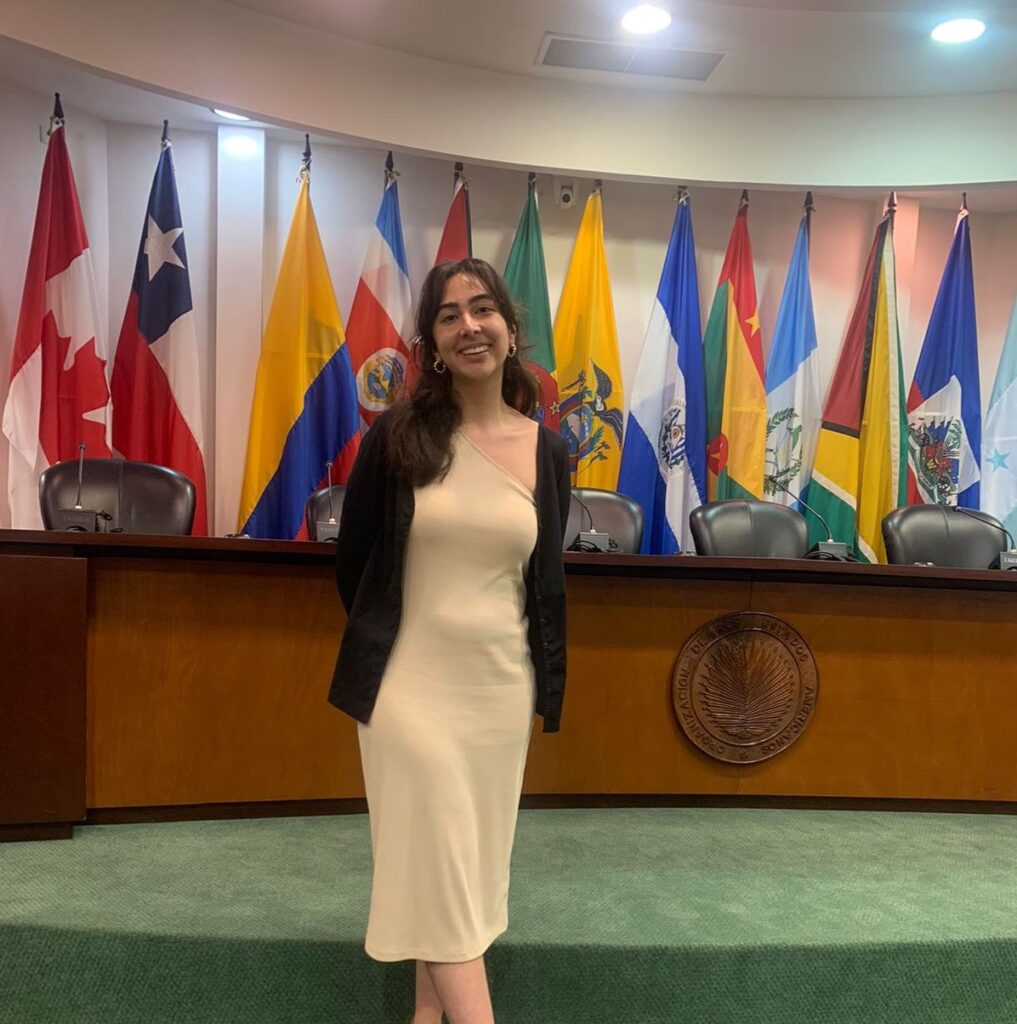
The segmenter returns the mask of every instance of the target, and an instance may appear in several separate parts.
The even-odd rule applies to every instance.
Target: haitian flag
[[[367,429],[381,413],[401,397],[405,387],[409,355],[408,342],[413,332],[413,309],[401,221],[396,171],[389,151],[386,162],[384,191],[346,326],[346,342],[353,371],[356,376],[361,426]]]
[[[980,494],[981,411],[976,322],[969,219],[966,201],[959,214],[952,242],[907,401],[908,423],[908,504],[935,503],[979,509]]]
[[[184,235],[167,125],[164,121],[162,148],[150,193],[130,293],[115,355],[111,384],[113,403],[113,440],[115,448],[127,458],[169,467],[189,478],[195,486],[195,511],[192,535],[208,534],[206,479],[202,442],[200,375]]]
[[[106,351],[99,325],[98,306],[90,249],[66,144],[62,106],[56,94],[18,323],[11,357],[10,382],[1,427],[10,444],[8,493],[14,529],[42,529],[38,483],[41,472],[54,463],[78,458],[78,443],[85,443],[88,457],[110,457],[109,431],[110,395],[106,377]]]
[[[704,336],[708,429],[708,486],[710,500],[763,498],[765,457],[767,408],[760,324],[748,227],[748,193],[743,191]]]
[[[682,188],[658,288],[637,369],[624,439],[618,490],[640,503],[646,513],[641,554],[667,554],[695,550],[688,522],[690,512],[706,500],[706,397],[697,273],[690,204],[687,192]]]
[[[238,522],[240,532],[259,538],[307,539],[303,508],[309,496],[327,483],[326,461],[335,463],[334,483],[346,482],[360,443],[357,391],[343,328],[309,194],[310,149],[308,144],[300,177],[298,197],[264,333],[255,386]]]

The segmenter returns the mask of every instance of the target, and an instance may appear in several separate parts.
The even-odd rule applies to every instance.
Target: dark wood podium
[[[562,733],[546,736],[536,727],[523,791],[531,802],[725,799],[966,801],[974,808],[1017,809],[1017,573],[774,560],[568,555],[569,669]],[[354,724],[324,700],[344,619],[333,585],[333,548],[325,544],[0,531],[0,836],[65,835],[76,822],[362,808],[363,790]],[[671,676],[680,647],[705,623],[733,610],[777,614],[800,632],[815,656],[821,687],[815,714],[799,741],[771,760],[749,765],[722,764],[695,748],[680,731],[671,703]]]

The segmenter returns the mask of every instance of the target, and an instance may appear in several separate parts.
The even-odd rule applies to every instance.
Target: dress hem
[[[436,963],[465,963],[483,956],[496,939],[507,931],[507,926],[503,926],[492,934],[478,951],[465,954],[460,953],[437,955],[420,949],[401,951],[393,953],[374,951],[365,943],[365,951],[370,958],[378,962],[396,962],[408,960],[418,960]]]

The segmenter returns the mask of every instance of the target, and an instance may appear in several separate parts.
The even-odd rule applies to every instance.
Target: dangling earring
[[[441,374],[445,373],[447,370],[447,366],[436,353],[433,365],[434,372]]]
[[[509,358],[512,358],[516,356],[518,349],[516,342],[513,340],[508,348],[508,352],[507,353]]]

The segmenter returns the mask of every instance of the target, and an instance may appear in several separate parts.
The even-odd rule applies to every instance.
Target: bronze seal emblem
[[[689,638],[680,652],[672,679],[673,703],[680,726],[690,741],[705,753],[727,763],[744,764],[764,761],[783,751],[801,735],[813,713],[818,695],[818,674],[812,652],[801,634],[784,620],[765,613],[745,612],[726,615],[703,626]]]

